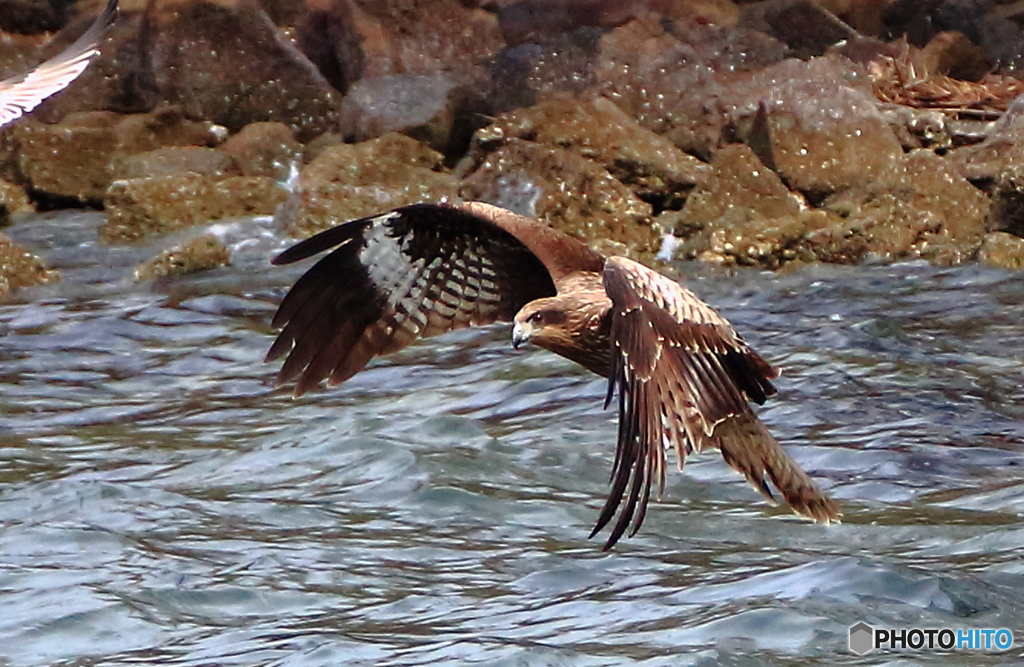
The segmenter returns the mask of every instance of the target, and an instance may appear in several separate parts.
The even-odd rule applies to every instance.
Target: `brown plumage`
[[[275,258],[274,264],[288,264],[338,246],[308,270],[285,296],[272,322],[283,329],[267,354],[268,361],[287,355],[278,382],[296,381],[296,396],[326,380],[337,385],[364,367],[373,356],[398,351],[417,339],[468,326],[513,320],[513,344],[517,347],[528,340],[610,379],[606,406],[618,391],[619,431],[609,495],[591,537],[618,515],[604,548],[609,548],[629,529],[632,536],[642,525],[653,485],[664,489],[667,445],[675,449],[680,469],[689,453],[714,448],[772,502],[771,482],[797,513],[825,523],[838,520],[838,509],[786,453],[750,409],[749,402],[761,403],[776,391],[770,382],[778,373],[744,342],[725,319],[673,280],[624,257],[605,258],[584,244],[540,223],[487,204],[472,202],[456,205],[413,205],[376,217],[351,221],[302,241]]]
[[[110,0],[103,11],[94,21],[88,30],[72,44],[55,56],[26,73],[0,81],[0,127],[31,111],[48,97],[64,89],[86,69],[90,62],[99,52],[98,46],[103,32],[116,18],[118,0]]]

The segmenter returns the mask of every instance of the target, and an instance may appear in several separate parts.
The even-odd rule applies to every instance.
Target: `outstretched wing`
[[[611,330],[612,366],[607,402],[619,388],[619,433],[612,475],[612,490],[592,534],[596,534],[620,511],[605,548],[612,546],[629,527],[633,535],[643,522],[652,486],[663,489],[666,463],[665,449],[669,444],[675,448],[681,468],[688,453],[717,446],[728,463],[745,477],[770,500],[774,500],[765,478],[772,481],[796,512],[825,522],[838,519],[837,509],[785,452],[750,410],[748,401],[761,403],[775,391],[770,381],[778,373],[744,342],[725,319],[676,282],[629,259],[617,257],[607,260],[602,280],[613,305]]]
[[[267,354],[267,361],[288,355],[278,377],[281,383],[298,378],[295,393],[299,395],[325,380],[337,385],[364,367],[374,356],[398,351],[418,339],[469,326],[510,320],[527,301],[556,294],[551,272],[517,235],[529,239],[530,227],[518,229],[514,235],[495,222],[453,206],[421,204],[400,208],[380,216],[351,221],[300,242],[274,259],[274,264],[290,264],[338,245],[300,278],[284,298],[272,322],[283,329]],[[534,227],[548,229],[535,221]]]
[[[0,127],[31,111],[48,97],[64,89],[86,69],[91,61],[99,52],[98,46],[103,32],[116,18],[118,0],[110,0],[104,10],[81,37],[53,58],[24,74],[0,81]]]

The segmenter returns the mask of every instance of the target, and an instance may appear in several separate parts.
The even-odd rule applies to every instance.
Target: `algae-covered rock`
[[[1004,232],[993,232],[985,235],[978,252],[978,259],[991,266],[1011,270],[1019,270],[1024,269],[1024,238]]]
[[[449,174],[441,172],[443,155],[409,137],[398,133],[389,133],[372,140],[355,144],[342,144],[326,148],[303,170],[299,178],[295,195],[298,203],[292,216],[282,222],[293,236],[305,236],[348,220],[378,214],[399,206],[425,202],[433,202],[456,196],[457,180]]]
[[[141,264],[136,268],[133,275],[135,280],[141,281],[171,276],[185,275],[211,269],[230,264],[230,253],[221,241],[215,236],[207,233],[184,244],[170,248]]]
[[[160,234],[222,218],[249,215],[272,215],[276,206],[286,199],[286,194],[272,178],[254,176],[229,177],[217,180],[191,171],[164,176],[137,178],[116,181],[110,188],[104,201],[109,220],[100,228],[100,237],[109,242],[131,242],[152,234]]]
[[[648,259],[658,250],[662,231],[652,224],[651,205],[640,199],[601,165],[568,150],[513,138],[487,156],[463,182],[460,194],[465,199],[481,200],[510,208],[520,213],[537,216],[552,226],[579,237],[602,252]]]
[[[0,296],[4,296],[18,288],[54,282],[61,278],[58,271],[47,269],[40,259],[12,241],[8,236],[0,233]]]

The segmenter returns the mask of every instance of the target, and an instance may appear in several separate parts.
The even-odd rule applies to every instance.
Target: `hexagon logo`
[[[874,648],[874,635],[873,628],[864,622],[859,622],[849,628],[849,648],[854,654],[863,655]]]

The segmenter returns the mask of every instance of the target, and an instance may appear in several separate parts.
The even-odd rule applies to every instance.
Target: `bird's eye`
[[[529,322],[535,324],[541,323],[543,320],[543,311],[537,311],[530,315],[528,319]]]

